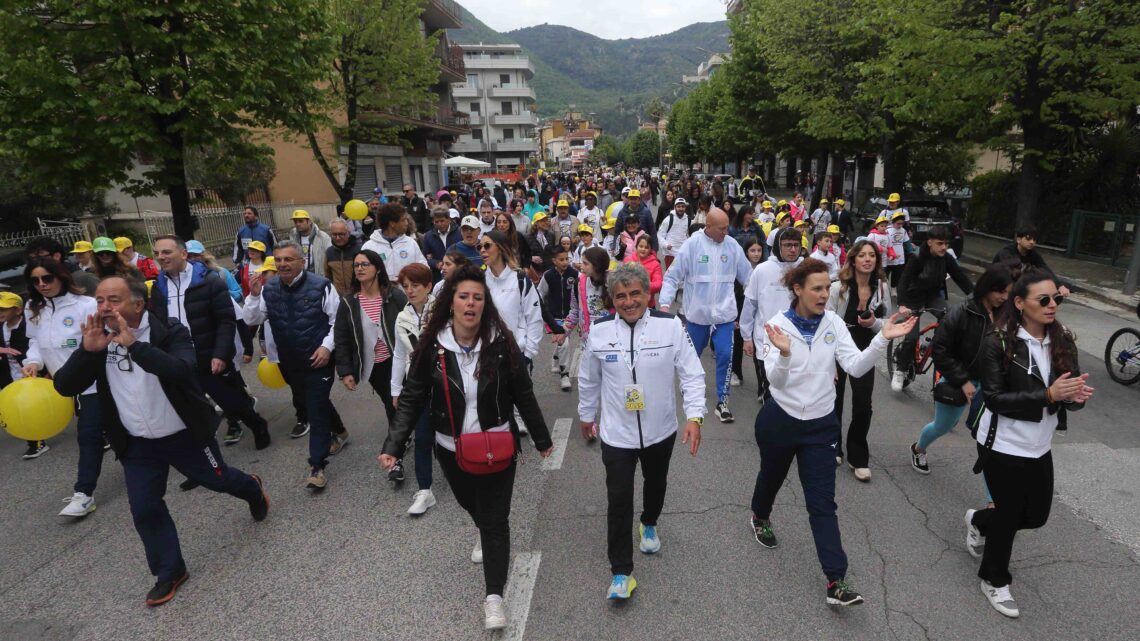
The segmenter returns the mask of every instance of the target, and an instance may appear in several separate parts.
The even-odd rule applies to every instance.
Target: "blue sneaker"
[[[637,582],[632,576],[622,575],[614,575],[612,582],[609,588],[607,598],[610,600],[625,600],[630,598],[634,589],[637,587]]]
[[[653,554],[659,551],[661,547],[660,539],[658,538],[655,526],[640,524],[639,528],[641,539],[639,548],[642,553],[649,554]]]

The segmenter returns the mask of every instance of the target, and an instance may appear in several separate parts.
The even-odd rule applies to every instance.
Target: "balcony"
[[[486,122],[482,114],[476,113],[471,113],[469,117],[470,126],[475,127],[482,126]]]
[[[491,98],[524,98],[534,101],[536,98],[533,88],[527,85],[511,84],[506,84],[502,85],[495,85],[488,91]]]
[[[494,147],[494,152],[534,152],[538,150],[538,143],[537,139],[531,138],[515,138],[517,139],[501,140],[495,142]]]
[[[464,82],[466,78],[466,70],[462,50],[458,45],[449,45],[444,37],[436,49],[436,56],[440,62],[441,73],[440,82]]]
[[[457,141],[451,144],[448,150],[451,153],[456,154],[479,153],[485,153],[491,150],[489,145],[482,141],[470,140],[468,141]]]
[[[463,27],[461,18],[462,14],[458,4],[452,0],[427,0],[422,19],[428,28],[428,32],[441,29],[459,29]]]
[[[490,119],[490,124],[498,126],[518,125],[531,126],[537,126],[538,122],[537,116],[533,113],[528,111],[521,114],[511,114],[507,115],[499,114],[493,114]]]
[[[477,98],[481,97],[483,93],[483,89],[463,84],[452,84],[452,96],[455,98]]]
[[[494,57],[487,55],[466,55],[464,61],[467,69],[476,70],[503,71],[501,70],[522,71],[527,80],[534,77],[534,65],[524,56],[502,56]]]

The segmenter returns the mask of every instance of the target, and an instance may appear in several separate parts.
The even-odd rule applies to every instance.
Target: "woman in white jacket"
[[[398,283],[406,294],[408,302],[404,310],[399,313],[395,322],[395,340],[391,385],[393,404],[397,406],[410,365],[410,359],[419,338],[427,324],[435,299],[432,295],[432,274],[429,267],[417,263],[405,266],[398,275]],[[428,421],[429,412],[426,408],[416,423],[414,437],[415,474],[419,490],[414,494],[413,503],[407,513],[420,516],[437,503],[431,488],[433,479],[432,468],[432,453],[433,435]]]
[[[897,325],[895,315],[874,338],[867,349],[859,351],[842,318],[826,308],[830,294],[830,280],[825,263],[810,258],[786,273],[784,284],[793,296],[790,308],[772,317],[765,326],[767,341],[762,348],[772,401],[766,402],[755,420],[755,437],[760,449],[761,463],[752,499],[752,525],[757,542],[771,549],[778,544],[769,519],[774,500],[788,473],[792,460],[796,459],[817,554],[827,581],[826,604],[848,606],[862,603],[863,598],[846,583],[847,558],[842,548],[834,498],[835,480],[833,452],[841,430],[834,414],[836,361],[852,376],[860,376],[871,370],[890,339],[904,336],[914,323],[914,318]]]
[[[66,363],[71,354],[82,347],[82,326],[90,316],[98,313],[95,298],[79,294],[80,289],[74,285],[69,270],[58,261],[47,258],[30,258],[24,273],[28,291],[28,301],[25,312],[27,320],[26,330],[29,343],[23,369],[24,377],[35,377],[42,372],[53,374]],[[93,385],[77,397],[77,437],[79,448],[78,472],[72,495],[59,515],[77,518],[85,516],[97,509],[93,494],[101,471],[104,449],[104,440],[101,428],[99,397]],[[119,362],[124,368],[130,366],[130,359],[123,356]]]

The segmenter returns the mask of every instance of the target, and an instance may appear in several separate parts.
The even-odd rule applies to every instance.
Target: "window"
[[[501,115],[513,115],[513,106],[512,102],[508,101],[502,101],[501,104]]]
[[[469,88],[479,88],[478,74],[467,74],[467,82],[466,86]]]
[[[499,81],[501,86],[506,86],[510,84],[510,74],[500,74]]]
[[[514,140],[514,128],[505,128],[503,131],[503,140]]]
[[[480,113],[480,102],[471,102],[469,112],[473,114]]]
[[[478,141],[482,141],[483,137],[483,133],[481,129],[473,129],[471,132],[471,136],[473,140]]]

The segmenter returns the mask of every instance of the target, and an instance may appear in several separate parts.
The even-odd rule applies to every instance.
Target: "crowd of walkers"
[[[470,557],[485,573],[485,627],[500,629],[510,620],[503,601],[510,561],[510,511],[517,461],[527,439],[543,458],[555,448],[533,384],[542,342],[552,343],[551,372],[564,392],[577,391],[581,436],[600,445],[607,505],[608,600],[628,600],[635,589],[633,543],[646,555],[663,546],[659,525],[676,438],[696,457],[706,414],[706,373],[699,356],[712,348],[716,420],[733,423],[728,397],[743,384],[745,355],[757,380],[754,432],[760,455],[749,520],[755,539],[764,548],[777,548],[775,499],[796,460],[828,604],[848,607],[864,600],[848,578],[835,497],[836,468],[846,463],[857,480],[870,483],[875,365],[882,357],[897,359],[891,387],[898,392],[912,379],[920,316],[927,312],[940,320],[932,342],[937,372],[933,417],[909,448],[913,470],[930,475],[929,448],[967,415],[986,496],[984,508],[965,510],[966,549],[980,560],[981,589],[997,612],[1017,617],[1009,567],[1015,533],[1046,524],[1052,496],[1051,438],[1094,393],[1079,370],[1074,335],[1057,320],[1057,307],[1069,292],[1034,250],[1035,230],[1024,228],[974,283],[950,251],[947,229],[935,226],[912,241],[908,213],[896,193],[866,235],[858,235],[842,195],[826,194],[812,213],[801,192],[786,200],[771,199],[751,169],[739,182],[601,169],[589,175],[538,173],[510,185],[496,180],[418,196],[409,184],[399,201],[377,193],[363,222],[339,215],[324,228],[304,209],[293,212],[291,233],[281,238],[249,206],[232,245],[233,271],[222,268],[200,242],[167,235],[153,239],[153,259],[138,253],[129,239],[100,237],[67,249],[46,237],[27,246],[26,297],[0,291],[5,386],[23,377],[51,376],[59,393],[76,399],[79,452],[74,490],[60,516],[79,519],[92,513],[105,450],[111,449],[123,467],[131,513],[156,582],[145,598],[151,607],[168,602],[189,575],[164,497],[170,467],[184,476],[183,490],[200,486],[245,500],[255,521],[267,518],[270,502],[261,478],[226,465],[215,433],[225,419],[224,445],[237,445],[248,429],[258,450],[271,446],[271,430],[241,374],[258,353],[277,367],[290,393],[296,421],[287,436],[309,439],[302,484],[317,493],[331,485],[329,464],[351,437],[329,395],[336,379],[363,404],[368,387],[378,396],[388,430],[378,460],[392,483],[404,481],[408,446],[418,489],[407,512],[420,516],[439,503],[432,489],[434,462],[478,530]],[[643,506],[634,535],[634,478],[641,464]],[[49,450],[48,442],[30,441],[23,458],[35,459]],[[948,279],[968,296],[951,306]],[[852,408],[845,438],[842,422],[846,397]],[[685,421],[676,415],[678,388]]]

